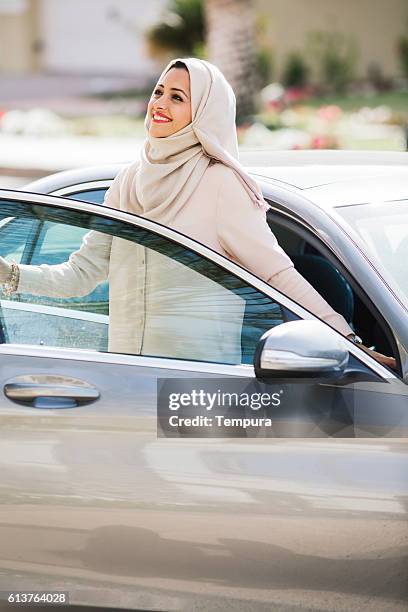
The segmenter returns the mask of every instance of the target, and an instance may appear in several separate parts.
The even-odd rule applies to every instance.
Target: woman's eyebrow
[[[187,98],[188,96],[182,89],[174,88],[169,88],[172,90],[179,91],[183,93]],[[165,88],[163,84],[159,84],[156,86],[161,87]]]

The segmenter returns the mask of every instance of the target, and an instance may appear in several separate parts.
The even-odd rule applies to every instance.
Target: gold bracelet
[[[18,266],[15,262],[12,262],[10,272],[4,284],[4,288],[3,292],[5,296],[9,296],[16,292],[18,287],[20,276],[20,270]]]

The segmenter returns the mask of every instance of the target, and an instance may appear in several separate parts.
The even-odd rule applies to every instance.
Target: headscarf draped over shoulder
[[[160,83],[163,77],[176,61],[182,61],[189,71],[192,112],[192,122],[171,136],[161,138],[150,136],[149,131],[150,117],[146,113],[145,126],[147,137],[142,148],[140,164],[136,176],[136,208],[135,213],[165,224],[170,222],[186,203],[198,185],[213,158],[234,170],[254,204],[266,210],[268,206],[264,200],[259,185],[252,179],[239,162],[236,126],[236,99],[232,88],[220,70],[214,65],[206,61],[195,58],[175,58],[165,68],[156,83]]]

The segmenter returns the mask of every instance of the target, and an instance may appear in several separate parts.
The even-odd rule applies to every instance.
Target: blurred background
[[[372,149],[406,151],[408,141],[408,0],[224,0],[0,0],[0,187],[18,188],[30,179],[56,171],[86,165],[133,160],[137,158],[144,138],[144,115],[151,90],[165,64],[173,57],[194,56],[209,60],[219,66],[234,88],[237,98],[237,123],[240,146],[244,148],[266,147],[277,150],[304,149]]]

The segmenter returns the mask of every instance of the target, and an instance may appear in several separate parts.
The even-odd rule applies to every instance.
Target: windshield
[[[387,280],[404,304],[408,306],[408,200],[400,200],[387,202],[337,207],[336,210],[361,237],[365,243],[370,260],[379,268],[385,270]]]

